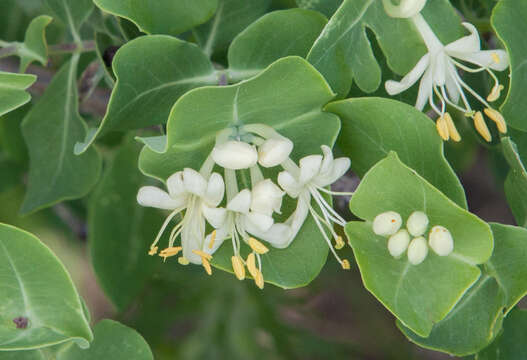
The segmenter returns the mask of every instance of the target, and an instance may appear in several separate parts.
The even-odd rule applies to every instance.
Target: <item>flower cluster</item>
[[[165,259],[180,254],[179,264],[201,264],[210,276],[212,272],[210,262],[214,253],[227,238],[231,240],[233,252],[231,259],[234,274],[241,280],[246,278],[246,268],[259,288],[264,288],[261,256],[269,252],[268,245],[280,249],[288,247],[295,238],[308,217],[312,217],[334,255],[344,269],[351,268],[348,260],[339,258],[335,250],[344,247],[344,242],[334,229],[334,224],[345,226],[345,221],[326,200],[328,195],[350,195],[326,189],[350,168],[350,160],[346,158],[334,158],[329,146],[322,145],[322,155],[310,155],[300,159],[298,166],[290,157],[294,145],[291,140],[281,135],[272,128],[263,124],[252,124],[224,129],[217,134],[215,145],[199,171],[186,168],[171,175],[166,182],[168,193],[156,187],[146,186],[140,189],[137,196],[139,204],[171,211],[162,226],[149,251],[150,255],[158,254]],[[286,194],[298,202],[295,209],[284,222],[275,222],[274,214],[281,214],[282,199]],[[158,242],[168,226],[174,219],[178,219],[170,232],[168,246],[158,253]],[[276,184],[272,179],[264,177],[262,168],[273,168],[278,166],[284,169],[278,175]],[[250,187],[245,186],[240,190],[242,175],[249,172]],[[245,259],[241,253],[242,242],[248,245],[250,252]],[[213,171],[215,167],[221,167],[223,174]],[[180,237],[180,245],[175,244]]]
[[[428,244],[424,236],[427,230],[429,224],[429,220],[426,214],[420,211],[416,211],[411,214],[407,220],[405,229],[401,229],[402,223],[402,218],[397,212],[389,211],[380,214],[375,217],[372,227],[375,234],[386,237],[389,237],[387,245],[389,253],[395,258],[400,258],[406,251],[408,260],[412,265],[417,265],[424,261],[428,254],[428,246],[435,252],[439,256],[447,256],[454,250],[454,242],[451,233],[445,227],[438,225],[432,227],[429,232],[428,237]]]
[[[486,141],[491,142],[492,138],[481,111],[472,109],[467,97],[465,91],[482,104],[485,115],[496,124],[499,133],[507,133],[507,126],[502,115],[489,104],[499,99],[503,88],[493,70],[502,71],[508,68],[509,60],[506,52],[502,50],[481,50],[479,36],[476,28],[470,23],[462,23],[470,34],[446,45],[441,42],[420,13],[427,0],[402,0],[398,6],[393,5],[390,0],[383,0],[386,12],[393,17],[405,17],[411,20],[420,34],[428,50],[411,71],[399,81],[388,80],[385,84],[386,91],[391,95],[396,95],[408,89],[420,79],[419,91],[415,107],[421,110],[428,104],[438,116],[436,123],[437,130],[442,139],[446,141],[450,139],[457,142],[462,140],[450,115],[446,110],[447,104],[460,111],[466,116],[472,118],[477,131]],[[458,70],[463,72],[472,73],[487,72],[492,78],[494,82],[492,89],[486,98],[480,95],[463,80]],[[458,104],[461,98],[462,105]]]

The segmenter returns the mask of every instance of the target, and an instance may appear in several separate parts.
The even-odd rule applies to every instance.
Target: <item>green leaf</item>
[[[205,22],[213,15],[218,5],[218,0],[158,0],[154,1],[146,0],[94,0],[95,5],[104,11],[127,19],[134,23],[144,32],[148,34],[158,34],[177,35],[191,29],[196,26]]]
[[[21,106],[30,101],[31,97],[25,90],[29,87],[36,81],[37,77],[31,74],[19,74],[0,71],[0,116],[5,114]]]
[[[171,37],[163,35],[153,35],[140,37],[127,43],[119,49],[113,60],[112,66],[117,81],[112,93],[106,114],[98,130],[91,131],[83,143],[75,144],[75,154],[82,154],[94,140],[99,133],[106,133],[112,130],[123,130],[141,128],[166,122],[170,109],[176,100],[187,91],[199,86],[217,84],[218,78],[209,60],[196,45]]]
[[[495,243],[494,251],[491,258],[486,264],[488,270],[491,275],[495,277],[507,296],[506,303],[507,312],[511,310],[527,293],[527,229],[508,225],[503,225],[492,222],[491,227],[494,235]]]
[[[513,127],[527,132],[527,121],[525,121],[525,115],[527,111],[527,104],[524,100],[524,94],[527,87],[527,70],[525,66],[525,54],[527,51],[527,45],[522,34],[527,31],[527,23],[524,21],[527,16],[527,3],[521,1],[509,0],[500,0],[493,10],[491,22],[498,36],[505,46],[509,55],[510,67],[510,88],[506,100],[500,109],[507,123]]]
[[[47,44],[45,36],[45,30],[47,26],[52,20],[51,16],[41,15],[31,21],[26,31],[24,42],[17,45],[17,54],[21,57],[20,64],[20,72],[24,72],[32,61],[37,61],[44,65],[47,63]]]
[[[501,140],[503,154],[511,168],[508,174],[504,185],[506,197],[518,225],[525,227],[527,227],[527,171],[522,161],[522,159],[517,146],[509,136]],[[523,143],[519,143],[527,149],[527,134],[523,133],[517,138]]]
[[[136,197],[139,187],[144,184],[144,177],[137,168],[137,161],[141,147],[136,141],[123,145],[109,166],[95,192],[90,204],[88,218],[88,229],[90,250],[92,263],[100,284],[107,295],[119,309],[124,310],[143,288],[148,277],[152,275],[153,266],[157,260],[147,255],[150,244],[162,223],[159,212],[154,209],[141,207],[137,202]]]
[[[527,333],[525,330],[527,327],[527,310],[516,308],[508,315],[503,324],[503,331],[502,333],[491,346],[476,355],[476,360],[516,360],[524,359],[527,352]]]
[[[204,24],[198,27],[193,30],[195,36],[198,43],[206,55],[210,57],[215,52],[226,50],[231,41],[250,24],[266,12],[270,4],[270,0],[218,0],[218,6],[214,17]]]
[[[76,156],[73,152],[74,144],[85,136],[86,126],[78,111],[77,79],[76,78],[79,55],[75,53],[71,60],[64,65],[54,77],[44,94],[22,122],[22,131],[29,149],[30,167],[27,193],[21,210],[22,214],[37,210],[66,199],[73,199],[82,197],[92,188],[99,176],[101,168],[101,160],[95,149],[91,149],[81,156]]]
[[[341,123],[335,115],[322,112],[322,106],[333,98],[333,94],[320,74],[304,60],[298,57],[287,57],[277,61],[256,77],[232,86],[216,87],[206,87],[193,90],[181,97],[172,109],[167,126],[167,143],[164,153],[159,153],[146,146],[141,153],[139,163],[140,168],[145,174],[164,180],[173,173],[186,167],[198,169],[213,148],[217,132],[228,127],[254,123],[262,123],[272,126],[283,135],[291,139],[295,145],[292,155],[294,161],[307,154],[320,153],[320,146],[324,144],[333,145]],[[271,249],[269,253],[262,256],[264,280],[285,288],[302,286],[308,283],[318,274],[326,259],[328,248],[313,220],[308,220],[295,240],[288,248],[282,250]],[[221,269],[232,271],[230,261],[232,249],[228,240],[219,251],[214,254],[213,263]],[[288,214],[293,202],[289,200],[284,206],[283,214]]]
[[[365,175],[350,202],[350,211],[367,222],[350,222],[345,229],[359,266],[365,287],[395,315],[402,323],[420,336],[427,337],[430,333],[434,324],[443,319],[460,299],[465,292],[479,277],[481,272],[476,265],[486,262],[492,254],[493,244],[492,234],[488,225],[450,200],[414,171],[402,163],[392,151],[386,159],[382,160]],[[442,225],[450,231],[454,240],[454,250],[449,256],[439,257],[431,249],[426,259],[418,265],[410,265],[406,256],[396,259],[389,254],[387,247],[387,239],[373,234],[372,221],[377,215],[386,211],[394,211],[399,213],[405,221],[413,211],[421,211],[428,215],[430,226]]]
[[[489,276],[482,276],[478,282],[471,287],[452,311],[441,321],[435,325],[429,337],[423,338],[413,332],[398,321],[397,326],[409,340],[424,348],[448,353],[452,355],[461,356],[473,354],[485,348],[498,335],[502,325],[503,317],[502,311],[505,299],[500,287],[494,278]]]
[[[92,0],[44,0],[45,3],[60,21],[67,25],[76,43],[80,43],[81,41],[79,33],[79,30],[82,24],[89,16],[93,9],[93,5]]]
[[[229,48],[228,55],[229,68],[228,73],[231,80],[236,81],[255,75],[280,58],[294,55],[302,57],[306,57],[309,50],[327,22],[323,15],[313,11],[301,9],[289,9],[287,10],[275,11],[263,16],[250,25],[233,40]],[[276,31],[279,27],[280,31]]]
[[[342,129],[339,138],[339,148],[352,159],[352,169],[360,178],[373,166],[391,151],[395,151],[403,163],[411,168],[460,206],[466,209],[467,205],[463,188],[459,180],[447,161],[443,152],[443,142],[437,133],[434,123],[424,114],[413,107],[394,100],[370,97],[349,99],[331,103],[324,110],[334,113],[342,119]]]
[[[382,1],[374,0],[345,0],[329,21],[324,30],[313,46],[308,56],[308,60],[321,72],[330,84],[334,91],[343,97],[349,92],[353,77],[360,90],[370,93],[374,91],[379,87],[381,80],[381,69],[373,53],[366,29],[370,29],[375,35],[391,69],[398,74],[403,75],[413,68],[418,61],[426,52],[426,48],[418,32],[409,19],[397,19],[389,17],[385,12]],[[459,18],[447,0],[428,1],[422,13],[434,31],[442,41],[449,42],[462,36]]]
[[[343,0],[296,0],[296,4],[301,8],[309,9],[318,11],[329,17],[331,17],[343,2]]]
[[[73,340],[83,347],[87,347],[93,337],[87,320],[84,314],[80,298],[67,271],[53,253],[34,236],[24,231],[8,225],[0,224],[0,276],[2,280],[0,284],[0,351],[19,350],[25,350],[45,347]],[[24,323],[27,319],[27,327],[24,328]]]

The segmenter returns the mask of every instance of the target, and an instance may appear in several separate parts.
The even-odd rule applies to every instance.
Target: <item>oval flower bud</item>
[[[424,261],[427,256],[428,252],[428,247],[426,241],[424,237],[417,237],[412,240],[409,245],[407,254],[409,262],[414,265],[417,265]]]
[[[258,154],[258,161],[261,166],[266,167],[273,167],[278,165],[282,163],[287,160],[293,148],[293,144],[292,141],[286,138],[281,138],[279,139],[268,139],[259,147]]]
[[[282,199],[285,193],[273,182],[269,179],[266,179],[259,182],[254,186],[252,190],[251,209],[252,211],[272,216],[273,212],[280,213],[282,203]]]
[[[454,243],[453,238],[449,230],[442,226],[434,226],[431,230],[429,234],[429,245],[438,256],[447,256],[453,251],[454,247]]]
[[[426,214],[420,211],[414,211],[409,217],[406,224],[408,231],[412,236],[416,237],[420,236],[424,234],[429,224],[429,220]]]
[[[410,236],[407,230],[403,229],[390,237],[387,244],[389,252],[394,258],[400,257],[407,249],[410,242]]]
[[[212,158],[217,164],[227,169],[237,170],[250,168],[256,164],[258,157],[256,149],[250,144],[240,141],[228,141],[218,145],[216,145],[212,151]]]
[[[387,236],[395,234],[400,228],[402,224],[402,220],[401,216],[397,213],[393,211],[389,211],[380,214],[376,216],[373,222],[373,230],[375,234],[383,236]]]

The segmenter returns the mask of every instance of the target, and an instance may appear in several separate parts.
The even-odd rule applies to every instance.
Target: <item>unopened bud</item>
[[[258,155],[256,149],[250,144],[240,141],[228,141],[214,147],[212,151],[212,158],[217,164],[227,169],[237,170],[250,168],[250,167],[255,165],[258,159]]]
[[[258,149],[258,162],[261,166],[266,167],[273,167],[278,165],[282,163],[289,158],[293,148],[293,144],[292,141],[286,138],[275,139],[271,138],[266,140]]]

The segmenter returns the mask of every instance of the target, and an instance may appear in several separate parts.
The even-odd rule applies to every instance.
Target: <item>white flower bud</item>
[[[228,141],[218,145],[216,145],[212,151],[212,158],[217,164],[227,169],[237,170],[250,168],[256,164],[258,157],[256,149],[250,144],[240,141]]]
[[[415,211],[408,218],[406,226],[410,234],[415,237],[420,236],[424,234],[429,224],[429,220],[426,214],[420,211]]]
[[[437,255],[442,256],[447,256],[453,251],[454,247],[454,243],[453,238],[449,230],[442,226],[434,226],[431,230],[429,234],[429,245]]]
[[[389,16],[396,18],[409,18],[414,16],[418,14],[423,9],[426,4],[427,0],[400,0],[398,6],[393,3],[394,0],[383,0],[383,4],[386,12]]]
[[[393,211],[389,211],[380,214],[376,216],[373,222],[373,230],[375,234],[383,236],[387,236],[395,234],[400,228],[402,224],[402,220],[401,216],[397,213]]]
[[[292,141],[286,138],[275,139],[271,138],[266,140],[259,148],[258,153],[258,161],[261,166],[266,167],[273,167],[278,165],[284,162],[289,156],[293,148],[293,144]]]
[[[403,229],[390,237],[387,244],[389,252],[394,258],[400,257],[407,249],[410,242],[410,236],[407,230]]]
[[[279,187],[269,179],[266,179],[259,182],[253,187],[252,192],[251,209],[252,211],[272,216],[273,212],[280,213],[280,209],[282,204],[282,199],[285,193],[281,191]]]
[[[426,241],[424,237],[417,237],[412,240],[409,244],[407,254],[409,262],[414,265],[417,265],[424,261],[427,256],[428,252],[428,247]]]

